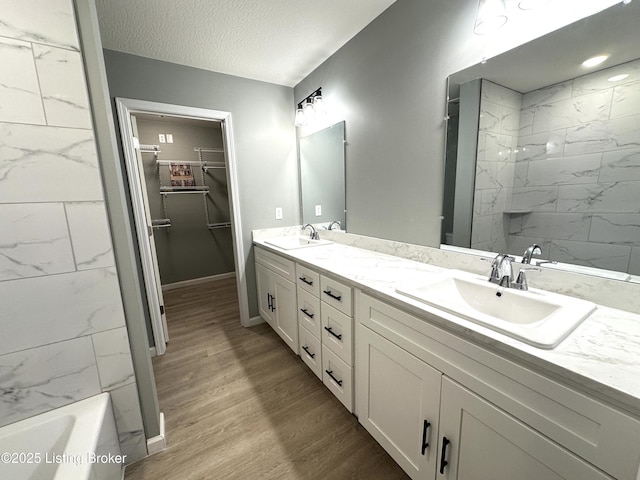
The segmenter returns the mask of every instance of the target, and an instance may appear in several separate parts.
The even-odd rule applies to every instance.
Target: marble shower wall
[[[509,210],[514,174],[522,95],[515,91],[482,79],[475,187],[471,248],[496,252],[506,251],[509,231],[509,216],[504,214]]]
[[[134,461],[146,455],[146,443],[106,212],[81,55],[71,0],[4,0],[0,17],[0,229],[0,422],[1,426],[107,391],[111,393],[123,452],[128,455],[127,462]]]
[[[511,209],[531,210],[531,213],[512,217],[509,229],[509,252],[520,253],[533,242],[543,245],[544,256],[562,262],[640,274],[640,61],[635,61],[525,94],[522,100],[519,141],[511,203]],[[612,76],[627,74],[626,78],[616,81],[608,81]]]

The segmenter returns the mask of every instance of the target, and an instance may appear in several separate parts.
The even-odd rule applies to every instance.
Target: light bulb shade
[[[504,0],[479,0],[477,14],[474,27],[474,33],[480,35],[488,34],[500,28],[506,23],[508,18],[506,12]]]
[[[314,102],[313,104],[315,113],[321,115],[323,115],[327,113],[326,105],[323,100],[322,96],[318,95],[314,97]]]
[[[306,122],[305,114],[302,108],[300,108],[296,110],[295,121],[295,126],[300,127],[305,126]]]
[[[313,108],[313,104],[311,100],[308,100],[304,105],[303,107],[305,115],[312,115],[314,109]]]

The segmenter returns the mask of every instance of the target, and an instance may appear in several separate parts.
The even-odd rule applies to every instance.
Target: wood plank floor
[[[167,450],[126,467],[126,480],[161,479],[193,480],[198,479],[226,480],[269,479],[280,480],[405,479],[409,478],[356,420],[266,324],[247,329],[240,326],[235,279],[210,282],[166,292],[165,300],[170,340],[166,355],[153,359],[160,406],[166,417]]]

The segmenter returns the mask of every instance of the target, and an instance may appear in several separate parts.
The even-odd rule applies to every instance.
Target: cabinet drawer
[[[297,288],[297,304],[298,310],[297,314],[300,325],[308,329],[317,339],[321,338],[321,304],[320,299],[299,287]]]
[[[328,277],[321,275],[320,277],[321,293],[320,292],[321,300],[336,308],[348,316],[352,316],[352,289],[345,284]]]
[[[259,247],[254,247],[255,261],[261,264],[290,281],[295,283],[295,263],[292,261]]]
[[[322,381],[322,365],[321,344],[319,339],[312,334],[300,323],[299,334],[300,356],[303,361],[314,373]]]
[[[320,296],[320,275],[316,272],[306,267],[296,263],[296,279],[298,287],[319,298]]]
[[[352,318],[332,307],[326,304],[322,304],[321,309],[322,328],[321,333],[322,339],[322,343],[330,349],[346,363],[350,366],[353,364],[352,357],[353,347],[352,349],[353,339],[353,335]]]
[[[353,412],[353,377],[352,368],[343,361],[334,353],[324,345],[322,347],[322,372],[323,382],[329,389],[343,404],[347,408],[349,412]]]

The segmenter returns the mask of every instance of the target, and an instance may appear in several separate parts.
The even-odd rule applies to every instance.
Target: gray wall
[[[251,230],[299,224],[299,201],[295,135],[293,126],[294,112],[293,92],[291,88],[178,65],[113,51],[105,50],[105,60],[111,96],[144,100],[231,112],[233,118],[234,136],[245,252],[247,259],[246,280],[248,289],[250,316],[257,316],[258,312],[251,240]],[[275,220],[275,207],[283,207],[283,220]]]
[[[137,118],[138,136],[141,144],[155,144],[160,146],[160,152],[156,155],[152,153],[141,153],[150,212],[152,219],[170,218],[172,227],[155,229],[154,237],[162,285],[211,276],[234,271],[234,264],[231,228],[209,229],[207,224],[217,222],[229,222],[230,217],[225,169],[208,169],[205,174],[199,166],[192,165],[192,173],[197,185],[206,184],[210,189],[208,194],[160,194],[161,181],[163,186],[170,186],[170,169],[168,165],[157,166],[156,160],[179,162],[198,162],[200,157],[193,147],[223,148],[221,124],[214,122],[175,121],[171,122]],[[202,161],[224,162],[224,153],[203,152]],[[173,143],[158,143],[159,133],[173,134]],[[208,220],[205,211],[204,202],[207,202]]]
[[[478,36],[472,33],[477,5],[476,0],[455,0],[432,2],[421,0],[399,0],[294,88],[295,100],[300,101],[317,88],[322,86],[324,99],[330,109],[340,110],[340,117],[346,121],[347,137],[346,159],[347,167],[347,219],[349,232],[418,244],[434,246],[439,245],[444,175],[445,95],[446,78],[450,74],[557,28],[584,15],[576,5],[570,6],[573,10],[531,20],[524,13],[520,21],[510,19],[505,27],[492,35]],[[603,8],[615,2],[606,0],[598,8]]]

